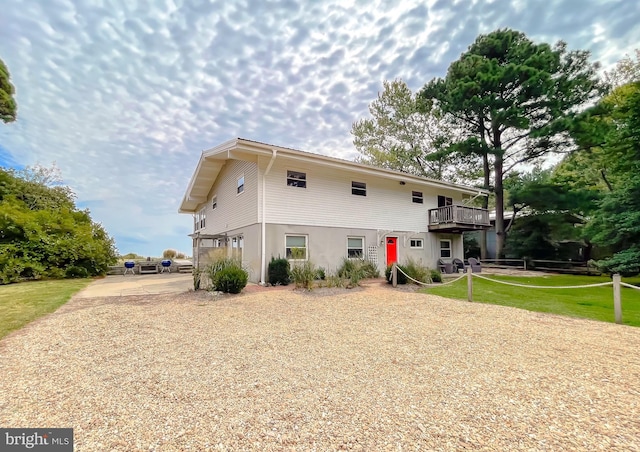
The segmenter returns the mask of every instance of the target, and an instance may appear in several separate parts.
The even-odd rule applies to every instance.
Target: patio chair
[[[438,268],[441,273],[449,274],[454,273],[454,264],[451,262],[446,262],[439,258],[438,263]]]
[[[477,259],[473,258],[468,258],[468,262],[474,274],[475,273],[480,273],[481,271],[481,265],[479,261]]]
[[[464,274],[466,272],[466,268],[463,261],[461,259],[455,258],[452,261],[452,263],[454,267],[454,273],[459,273],[459,272],[461,269]]]

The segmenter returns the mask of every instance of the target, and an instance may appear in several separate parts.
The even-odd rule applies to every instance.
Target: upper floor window
[[[212,210],[215,210],[217,207],[217,196],[214,196],[212,199]]]
[[[449,206],[453,204],[453,202],[452,198],[439,195],[438,198],[438,207],[440,207]]]
[[[194,230],[196,231],[205,228],[206,224],[206,212],[205,207],[195,214],[194,219]]]
[[[412,191],[412,202],[415,203],[423,204],[423,193],[418,191]]]
[[[290,186],[302,188],[306,188],[306,173],[302,172],[293,171],[287,170],[287,185]]]
[[[237,194],[243,193],[244,191],[244,189],[245,179],[243,174],[239,179],[238,177],[237,186]]]
[[[362,196],[366,196],[366,183],[352,181],[352,194],[355,195]]]

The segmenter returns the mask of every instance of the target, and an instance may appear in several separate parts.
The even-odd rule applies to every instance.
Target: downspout
[[[262,210],[261,233],[261,275],[260,284],[264,286],[266,283],[265,279],[266,273],[266,177],[269,173],[276,158],[277,150],[273,148],[271,159],[262,177]]]

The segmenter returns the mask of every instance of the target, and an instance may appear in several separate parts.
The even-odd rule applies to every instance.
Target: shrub
[[[634,276],[640,273],[640,249],[633,247],[629,249],[615,253],[612,257],[595,262],[588,262],[592,265],[595,264],[596,268],[602,272],[612,275],[618,273],[625,277]]]
[[[310,290],[313,288],[313,283],[315,279],[316,273],[316,269],[310,261],[306,261],[295,263],[292,267],[290,272],[292,281],[295,283],[296,288],[304,288]]]
[[[326,276],[326,277],[324,285],[329,288],[334,287],[339,288],[343,288],[347,285],[346,284],[345,280],[336,274],[330,274]]]
[[[342,264],[337,271],[337,276],[343,278],[350,279],[350,286],[358,286],[361,279],[366,278],[375,278],[379,277],[379,272],[375,264],[368,260],[364,259],[353,259],[343,258]]]
[[[207,266],[206,271],[213,289],[227,293],[239,293],[246,285],[248,281],[248,272],[242,268],[241,264],[238,260],[230,258],[222,258]]]
[[[89,273],[87,269],[81,266],[79,266],[73,265],[66,268],[65,273],[65,277],[68,278],[85,278],[89,276]]]
[[[206,267],[206,271],[211,281],[213,281],[217,273],[227,268],[232,267],[241,267],[241,263],[237,260],[230,258],[224,257],[218,259],[214,261]]]
[[[199,290],[201,285],[201,280],[202,270],[199,270],[201,269],[193,267],[192,271],[194,290]]]
[[[380,273],[378,267],[374,263],[366,259],[361,261],[361,268],[363,272],[364,276],[364,278],[378,278],[380,277]]]
[[[20,261],[16,259],[13,259],[6,264],[0,271],[0,282],[3,284],[7,284],[19,281],[20,279],[20,274],[23,268]]]
[[[431,280],[434,282],[442,282],[442,275],[440,271],[436,269],[433,269],[429,272],[431,272]]]
[[[56,267],[51,267],[46,270],[46,277],[52,279],[62,279],[66,277],[66,273],[63,269]]]
[[[322,267],[318,267],[316,271],[316,279],[319,280],[325,280],[326,276],[326,273],[324,268]]]
[[[417,281],[425,283],[431,283],[431,270],[424,266],[423,266],[421,262],[414,261],[413,259],[408,259],[402,268],[408,276],[412,278]]]
[[[290,264],[288,260],[284,258],[277,258],[272,257],[268,267],[268,282],[273,286],[278,285],[288,285],[290,281]]]
[[[42,276],[46,274],[46,271],[44,267],[41,263],[37,262],[29,261],[24,262],[24,267],[21,273],[21,279],[27,279],[31,280],[34,279],[36,280],[42,278]]]
[[[139,255],[135,253],[128,253],[120,256],[120,259],[129,260],[140,260],[145,259],[144,256]]]
[[[176,257],[177,253],[177,251],[173,249],[167,249],[163,251],[163,258],[166,259],[173,259]]]
[[[247,284],[248,280],[248,272],[238,266],[228,266],[217,272],[212,282],[214,289],[222,292],[235,294],[240,293]]]

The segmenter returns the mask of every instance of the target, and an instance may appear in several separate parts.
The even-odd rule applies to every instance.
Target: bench
[[[146,264],[139,264],[139,274],[147,274],[158,273],[159,271],[158,264],[144,263]]]

